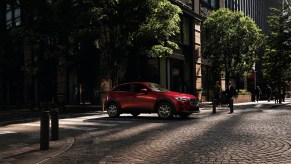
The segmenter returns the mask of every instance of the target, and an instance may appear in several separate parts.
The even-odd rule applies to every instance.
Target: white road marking
[[[0,135],[5,134],[9,134],[16,133],[18,132],[10,131],[0,131]]]

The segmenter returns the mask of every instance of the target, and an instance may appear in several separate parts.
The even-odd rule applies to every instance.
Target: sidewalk
[[[39,164],[44,162],[64,152],[73,146],[75,141],[73,136],[69,134],[59,134],[59,139],[55,141],[49,141],[49,150],[40,150],[40,124],[39,111],[31,111],[28,109],[23,109],[21,110],[12,110],[0,111],[0,115],[14,112],[17,114],[30,114],[31,112],[36,113],[37,117],[29,118],[13,122],[13,120],[9,122],[4,122],[0,127],[0,140],[3,142],[0,142],[0,159],[0,163],[7,164],[13,164],[34,163]],[[97,115],[105,113],[101,111],[94,111],[94,112],[86,114],[79,113],[75,114],[70,114],[69,118],[80,117],[88,115]],[[39,122],[38,126],[30,126],[31,122],[34,124]],[[66,116],[60,115],[60,118],[66,118]],[[59,131],[60,133],[65,130]],[[61,121],[60,123],[60,129],[61,127]],[[24,137],[29,136],[31,137]]]
[[[50,141],[49,146],[49,150],[40,150],[40,146],[39,143],[34,143],[24,146],[19,149],[11,149],[0,153],[0,163],[4,163],[8,164],[13,163],[35,163],[39,164],[44,162],[64,152],[69,149],[73,146],[75,141],[73,137],[67,136],[69,137],[61,138],[56,141]],[[238,103],[234,104],[234,110],[238,109],[238,110],[242,109],[251,108],[265,108],[269,109],[288,104],[291,102],[291,98],[287,98],[285,101],[280,104],[275,104],[274,101],[269,102],[265,101],[254,102]],[[20,113],[24,114],[22,113],[33,112],[36,116],[39,112],[22,109],[23,110],[12,110],[0,111],[1,116],[10,113],[10,114],[15,112],[19,114]],[[200,104],[202,110],[212,110],[212,106],[211,102],[204,102]],[[104,111],[94,111],[94,114],[102,114]],[[40,120],[36,117],[35,119]],[[1,135],[1,130],[0,133]]]
[[[268,108],[266,109],[274,108],[291,103],[291,98],[285,98],[285,102],[275,104],[274,100],[272,100],[269,102],[266,100],[262,100],[258,102],[252,102],[236,103],[234,105],[234,109],[251,108],[249,107],[260,108]],[[201,103],[200,104],[200,109],[205,110],[213,109],[212,108],[212,102],[203,102]],[[223,105],[221,106],[225,106],[227,105]]]

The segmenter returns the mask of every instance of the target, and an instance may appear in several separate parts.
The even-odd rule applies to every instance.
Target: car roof
[[[142,84],[147,85],[152,82],[125,82],[127,83],[122,83],[115,85],[117,86],[129,84]]]

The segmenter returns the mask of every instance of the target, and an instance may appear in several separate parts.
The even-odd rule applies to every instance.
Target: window
[[[16,9],[15,7],[14,14],[15,27],[16,26],[22,25],[21,24],[21,13],[19,5]]]
[[[8,28],[12,26],[12,21],[13,23],[12,18],[12,10],[11,5],[8,4],[6,8],[6,22],[7,28]]]
[[[117,87],[112,90],[114,91],[124,91],[129,92],[131,87],[131,85],[130,84],[126,84],[126,85],[117,86]]]
[[[11,4],[7,4],[6,9],[6,24],[7,28],[14,27],[12,26],[17,26],[21,25],[21,13],[20,4],[18,0],[15,2],[17,3]]]
[[[202,1],[213,8],[218,8],[218,0],[202,0]]]
[[[211,0],[211,5],[213,8],[217,8],[217,0]]]
[[[133,85],[134,89],[133,87],[133,92],[136,92],[137,93],[141,91],[141,89],[147,89],[147,87],[141,84],[135,84]]]

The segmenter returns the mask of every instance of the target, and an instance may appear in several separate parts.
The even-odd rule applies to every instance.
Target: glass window
[[[8,21],[12,20],[12,11],[10,10],[11,11],[7,11],[6,14],[6,21]]]
[[[11,6],[9,5],[7,5],[6,14],[6,23],[7,27],[11,27],[12,25],[12,13]]]
[[[141,89],[149,89],[147,87],[141,84],[135,84],[133,90],[133,92],[137,92],[137,93],[141,91]]]
[[[217,7],[217,0],[211,0],[211,6],[215,8]]]
[[[130,86],[132,85],[128,84],[124,84],[126,85],[121,85],[114,88],[113,87],[113,91],[124,91],[129,92],[131,87]]]
[[[14,16],[15,26],[17,26],[21,25],[21,11],[19,7],[15,9],[14,12]]]
[[[9,28],[13,26],[17,26],[21,25],[21,13],[20,4],[18,0],[17,0],[15,4],[12,5],[8,4],[7,3],[6,10],[6,22],[7,28]]]
[[[145,74],[146,72],[146,79],[144,80],[158,83],[160,82],[160,72],[159,65],[159,61],[160,60],[151,58],[147,60]],[[179,42],[180,44],[181,42],[181,38]]]
[[[14,11],[14,16],[16,17],[20,17],[20,8],[16,8]]]
[[[149,83],[148,86],[153,90],[159,92],[164,92],[168,90],[162,87],[158,84],[154,83]]]

